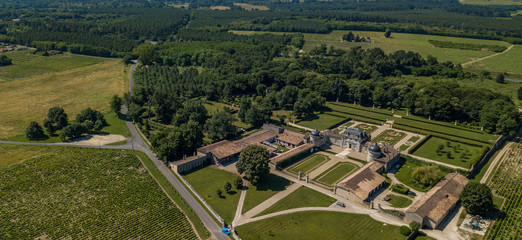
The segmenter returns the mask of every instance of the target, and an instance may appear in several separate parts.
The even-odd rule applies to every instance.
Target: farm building
[[[365,165],[354,173],[349,176],[345,179],[340,182],[336,185],[336,194],[346,198],[346,199],[360,203],[369,202],[370,197],[380,189],[385,184],[386,178],[382,176],[379,172],[383,169],[383,164],[379,162],[372,162]]]
[[[349,127],[339,133],[329,130],[325,130],[321,133],[326,137],[328,143],[343,147],[347,147],[361,152],[365,143],[371,139],[371,136],[367,134],[364,130]]]
[[[449,173],[438,183],[416,202],[406,211],[405,220],[418,222],[423,226],[435,229],[441,222],[456,206],[459,200],[459,196],[465,186],[470,181],[465,177],[458,173]]]

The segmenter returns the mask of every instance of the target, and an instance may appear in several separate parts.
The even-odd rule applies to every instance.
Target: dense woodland
[[[391,109],[405,109],[416,115],[444,121],[457,121],[474,126],[483,126],[486,131],[501,134],[511,134],[518,125],[519,115],[510,98],[487,89],[460,86],[459,80],[473,78],[493,78],[487,73],[478,75],[463,71],[462,66],[447,62],[440,62],[432,56],[425,58],[414,52],[399,51],[388,54],[377,48],[366,50],[356,46],[348,51],[320,46],[307,52],[299,52],[304,43],[303,33],[327,33],[337,29],[402,32],[503,40],[512,43],[522,43],[522,16],[510,16],[520,7],[512,6],[482,6],[462,5],[457,0],[353,1],[269,1],[244,1],[249,3],[268,6],[270,11],[245,11],[227,0],[195,0],[186,8],[175,8],[158,1],[88,1],[6,0],[0,4],[0,42],[29,45],[43,51],[52,49],[90,55],[109,57],[124,57],[125,61],[139,57],[141,65],[134,74],[135,84],[132,94],[124,97],[129,109],[128,116],[143,126],[144,131],[150,138],[156,152],[166,159],[174,159],[191,153],[206,140],[213,142],[237,136],[241,132],[233,123],[239,120],[253,127],[269,121],[275,110],[288,110],[297,118],[305,118],[326,110],[325,101],[340,101]],[[227,108],[216,113],[208,113],[203,104],[204,99],[238,105],[239,111]],[[235,35],[231,30],[278,31],[286,34]],[[434,42],[452,48],[477,48],[474,44],[458,45],[446,42]],[[230,11],[211,11],[208,7],[218,5],[231,7]],[[282,122],[289,116],[279,116]],[[404,75],[420,77],[415,79]]]

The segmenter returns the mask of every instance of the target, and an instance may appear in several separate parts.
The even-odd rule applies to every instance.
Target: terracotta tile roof
[[[458,202],[460,193],[469,181],[467,178],[460,174],[456,173],[449,173],[438,183],[416,202],[405,212],[410,213],[415,213],[423,218],[427,217],[434,222],[438,224],[455,205]]]
[[[277,163],[292,157],[297,155],[298,154],[308,150],[313,147],[314,147],[314,144],[312,143],[306,143],[290,150],[277,156],[270,158],[270,162],[274,164],[278,164]]]
[[[197,149],[198,152],[206,153],[210,153],[216,157],[216,158],[221,159],[232,156],[241,152],[242,147],[234,142],[233,142],[226,140],[222,140],[224,141],[217,142]]]
[[[246,144],[251,144],[260,143],[269,139],[276,137],[277,134],[273,131],[269,130],[261,130],[239,140],[235,141],[236,142],[240,142]]]
[[[363,200],[367,199],[372,191],[380,186],[387,179],[375,171],[383,167],[383,164],[378,162],[370,162],[345,179],[338,183],[337,186],[341,188],[345,189],[351,192],[359,198]]]
[[[299,145],[303,143],[304,141],[304,137],[305,135],[303,134],[288,130],[284,130],[284,132],[279,134],[277,134],[276,139],[280,140],[281,141],[295,145]]]
[[[379,144],[381,149],[381,153],[382,153],[380,158],[372,159],[374,160],[383,163],[387,163],[398,155],[400,153],[392,146],[394,145],[384,144]]]

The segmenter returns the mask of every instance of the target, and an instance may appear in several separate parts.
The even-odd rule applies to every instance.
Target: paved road
[[[178,192],[200,218],[205,226],[217,240],[226,240],[230,239],[227,235],[221,232],[221,228],[212,218],[208,213],[180,182],[162,161],[158,159],[140,136],[134,124],[127,118],[125,122],[133,137],[131,137],[127,143],[122,145],[105,145],[101,146],[83,145],[75,145],[68,143],[38,143],[18,142],[0,141],[0,143],[6,144],[27,145],[55,146],[89,148],[114,149],[125,149],[129,150],[133,149],[145,153],[154,163],[160,171],[175,188]],[[136,68],[136,64],[134,64],[131,69],[130,78],[130,85],[132,88],[133,84],[132,71]]]

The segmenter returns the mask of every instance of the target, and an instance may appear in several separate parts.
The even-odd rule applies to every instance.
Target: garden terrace
[[[357,166],[351,163],[345,162],[339,162],[325,171],[315,178],[314,177],[314,181],[315,181],[325,184],[329,186],[333,186],[335,184],[340,180],[341,180],[349,175],[355,170],[357,169]]]
[[[311,156],[288,168],[287,171],[297,174],[300,172],[304,174],[307,174],[311,172],[315,169],[330,160],[331,159],[327,156],[320,154],[316,154]]]
[[[378,136],[372,139],[373,142],[384,142],[388,144],[393,145],[398,142],[404,137],[407,135],[403,132],[396,131],[392,130],[386,130],[386,131],[382,133]]]
[[[465,168],[469,168],[478,162],[486,152],[484,147],[482,148],[470,145],[463,144],[456,142],[435,137],[432,137],[429,139],[414,151],[411,153],[417,156],[426,158],[438,161]],[[444,147],[439,150],[440,146]]]

